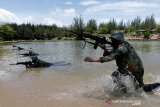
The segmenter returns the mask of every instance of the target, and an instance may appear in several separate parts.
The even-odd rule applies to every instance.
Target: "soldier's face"
[[[111,40],[113,48],[117,48],[119,44],[119,41],[115,40],[117,39],[111,38]]]

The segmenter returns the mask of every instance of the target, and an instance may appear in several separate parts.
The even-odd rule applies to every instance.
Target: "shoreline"
[[[0,41],[0,44],[11,43],[25,42],[28,42],[33,41],[34,42],[45,41],[43,42],[48,41],[65,41],[72,40],[76,40],[75,37],[62,37],[61,39],[57,38],[56,38],[49,40],[20,40],[6,41]],[[151,37],[149,40],[147,40],[141,37],[137,37],[129,36],[124,38],[126,39],[125,40],[129,41],[127,40],[132,41],[160,41],[160,37],[158,36],[154,37],[156,36]]]
[[[145,37],[141,36],[137,37],[128,35],[128,36],[125,37],[125,40],[139,40],[146,41],[156,41],[160,40],[160,35],[158,34],[152,34],[149,38],[148,40],[146,39],[143,38]]]

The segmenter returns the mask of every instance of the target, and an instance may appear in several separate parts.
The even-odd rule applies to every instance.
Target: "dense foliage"
[[[151,17],[146,17],[145,20],[141,20],[140,16],[131,21],[126,22],[123,20],[122,20],[118,22],[114,19],[111,20],[107,22],[103,22],[98,25],[95,19],[91,19],[85,24],[82,17],[81,16],[73,18],[73,22],[70,26],[66,27],[59,27],[55,24],[51,25],[34,25],[29,23],[27,24],[23,24],[19,25],[15,23],[7,24],[1,24],[0,27],[0,41],[5,40],[35,40],[33,39],[42,40],[46,39],[50,40],[56,37],[56,38],[69,37],[74,37],[75,35],[70,33],[63,29],[69,29],[75,31],[79,33],[83,32],[87,32],[97,34],[110,34],[112,31],[117,30],[123,30],[125,33],[130,34],[135,34],[136,32],[136,36],[142,36],[145,38],[149,39],[149,36],[154,32],[149,32],[155,30],[157,32],[155,33],[160,33],[160,26],[155,20],[154,15],[149,16]],[[138,30],[142,30],[145,31],[141,33],[137,33]]]

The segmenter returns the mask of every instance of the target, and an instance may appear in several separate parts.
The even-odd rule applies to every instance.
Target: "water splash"
[[[146,98],[148,97],[145,92],[141,89],[136,89],[135,87],[135,83],[133,82],[133,78],[132,78],[129,76],[122,76],[122,81],[120,82],[124,85],[118,85],[115,83],[113,81],[111,77],[112,76],[106,75],[103,76],[92,81],[92,85],[88,86],[88,92],[86,89],[86,91],[83,95],[86,97],[99,99],[103,99],[115,97],[128,98],[130,97],[135,98],[140,98],[144,97]]]
[[[156,74],[158,75],[152,75],[152,78],[153,82],[160,82],[160,75]],[[160,87],[156,88],[158,89],[153,90],[153,93],[156,95],[160,96]]]

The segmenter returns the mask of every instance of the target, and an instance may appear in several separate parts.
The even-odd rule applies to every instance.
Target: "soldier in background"
[[[70,65],[70,63],[67,63],[63,61],[61,62],[49,63],[44,61],[40,59],[36,56],[31,56],[31,61],[21,62],[19,62],[15,64],[9,64],[12,65],[25,65],[27,69],[28,68],[32,68],[45,67],[49,67],[53,65],[56,66],[61,66]]]

